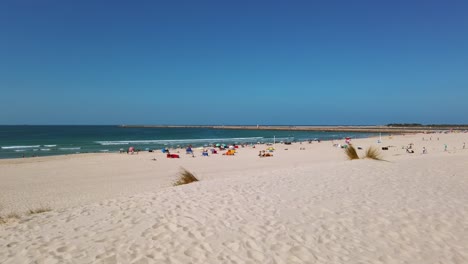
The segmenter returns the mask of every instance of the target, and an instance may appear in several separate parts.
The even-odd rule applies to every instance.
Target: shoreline
[[[57,145],[49,146],[35,141],[35,146],[23,146],[28,147],[21,150],[16,149],[14,153],[10,151],[10,156],[0,156],[0,160],[9,159],[18,159],[68,155],[85,154],[116,153],[126,149],[131,146],[134,146],[141,151],[146,151],[150,150],[157,151],[164,147],[174,148],[178,146],[184,147],[188,145],[199,147],[217,143],[236,144],[241,145],[262,144],[273,143],[275,140],[275,136],[271,135],[265,135],[269,129],[260,129],[262,136],[256,136],[241,138],[227,138],[223,137],[219,138],[167,139],[160,140],[161,142],[148,144],[144,142],[159,141],[154,139],[129,141],[123,140],[114,141],[119,144],[102,145],[97,148],[91,144],[87,147],[77,146],[67,146],[68,149],[76,149],[75,152],[60,152],[63,146],[57,147]],[[341,138],[332,135],[333,131],[324,131],[318,130],[317,132],[325,135],[311,135],[307,139],[303,136],[297,139],[294,135],[284,136],[276,136],[276,143],[277,142],[287,141],[296,142],[305,142],[320,139],[321,141],[330,140],[338,140],[348,136],[352,138],[358,138],[379,137],[378,133],[369,133],[354,131],[347,132]],[[35,151],[44,147],[47,147],[48,151]],[[242,129],[244,128],[232,127],[231,130]],[[1,148],[13,148],[13,146],[4,146]],[[104,141],[93,141],[92,143],[106,142]],[[213,128],[217,130],[222,130],[222,128]],[[32,147],[37,149],[31,152]],[[290,131],[300,132],[296,129]],[[383,137],[390,133],[384,133]],[[394,135],[400,133],[392,133]],[[112,143],[113,141],[108,141]],[[176,141],[181,141],[176,143]]]
[[[13,157],[5,158],[0,158],[0,164],[4,163],[8,163],[11,161],[17,161],[13,163],[21,163],[21,161],[33,160],[37,162],[45,161],[54,159],[58,159],[61,157],[86,156],[113,154],[127,154],[118,150],[113,151],[99,152],[89,152],[71,153],[57,154],[38,156]],[[178,151],[185,151],[185,145],[180,147],[169,146],[168,149]],[[354,140],[359,139],[378,139],[380,135],[371,135],[366,137],[354,138]],[[149,152],[149,150],[143,150],[139,149],[139,153],[159,153],[161,149],[150,149],[154,152]],[[320,141],[325,143],[330,142],[344,140],[344,138],[340,138],[338,139],[321,139]],[[251,144],[259,146],[265,146],[268,144],[273,144],[273,142],[265,142],[260,144],[256,143],[243,144],[247,146]],[[297,141],[292,142],[296,144],[308,143],[309,140],[301,140]],[[388,134],[380,136],[381,137],[391,136],[398,135],[405,135],[397,133],[395,134]],[[212,148],[211,144],[209,147],[201,146],[195,146],[194,149],[207,148]],[[277,141],[276,144],[278,145],[283,144],[283,142]],[[187,145],[195,145],[195,143],[187,143]],[[312,140],[310,141],[314,142],[317,140]],[[407,133],[410,134],[415,134],[413,133]],[[241,143],[237,145],[242,145]]]

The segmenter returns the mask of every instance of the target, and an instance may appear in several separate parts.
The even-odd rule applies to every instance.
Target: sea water
[[[324,140],[338,140],[346,137],[359,138],[377,136],[373,133],[301,131],[267,130],[244,130],[201,128],[137,128],[114,126],[0,126],[0,158],[14,158],[38,156],[60,155],[80,153],[96,153],[125,151],[131,146],[142,151],[157,150],[164,148],[186,147],[188,144],[194,147],[209,146],[216,144],[237,144],[266,143],[290,141],[304,141],[317,139]]]

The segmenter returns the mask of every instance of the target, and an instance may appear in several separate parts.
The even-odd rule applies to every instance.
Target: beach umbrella
[[[217,142],[216,147],[219,147],[221,145],[218,143]]]

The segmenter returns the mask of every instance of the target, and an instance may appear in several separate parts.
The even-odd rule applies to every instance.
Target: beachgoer
[[[127,154],[131,153],[129,154],[134,154],[135,150],[136,149],[132,146],[128,148],[127,153]]]
[[[186,149],[186,154],[192,154],[193,156],[193,152],[192,147],[190,144]]]
[[[444,144],[444,151],[447,151],[447,144]]]
[[[426,154],[427,154],[427,151],[425,147],[423,147],[423,152],[421,153]]]
[[[463,149],[465,149],[465,141],[463,144]]]

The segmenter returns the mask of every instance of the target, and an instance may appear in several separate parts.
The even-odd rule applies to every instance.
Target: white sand
[[[421,134],[385,138],[378,145],[375,138],[355,140],[355,146],[395,146],[381,152],[387,161],[361,160],[347,161],[341,149],[332,147],[331,142],[295,144],[290,146],[277,144],[274,157],[262,158],[256,157],[259,149],[243,148],[233,157],[218,155],[203,158],[198,152],[194,158],[181,153],[181,159],[166,159],[162,153],[141,153],[137,155],[115,154],[96,154],[0,161],[0,196],[1,214],[12,212],[22,213],[40,207],[50,207],[53,211],[31,216],[23,215],[20,220],[0,225],[0,263],[147,263],[445,263],[468,263],[468,149],[462,149],[463,142],[468,142],[468,134]],[[200,177],[200,182],[178,187],[171,186],[181,165]],[[408,154],[401,147],[414,142],[415,154]],[[428,149],[428,154],[421,154],[423,145]],[[444,144],[449,146],[444,152]]]

